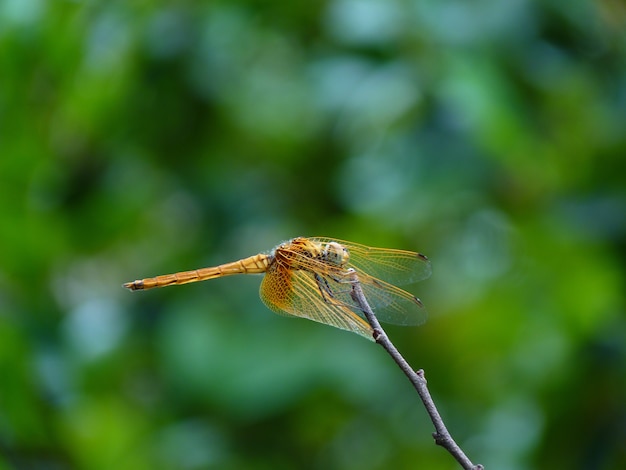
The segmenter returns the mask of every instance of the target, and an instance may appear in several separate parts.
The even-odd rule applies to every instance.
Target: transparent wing
[[[322,237],[311,237],[312,241],[325,244],[331,242],[339,243],[347,248],[350,256],[348,266],[357,270],[360,274],[364,273],[373,278],[377,278],[390,284],[401,286],[417,282],[429,278],[432,272],[430,261],[423,255],[415,252],[392,249],[371,247],[347,241]]]
[[[347,314],[354,323],[354,314],[359,316],[358,326],[366,325],[368,338],[371,330],[359,305],[354,302],[351,295],[352,287],[349,267],[342,267],[306,256],[298,252],[290,251],[290,263],[276,263],[268,273],[261,287],[261,296],[266,304],[274,311],[281,310],[291,315],[300,316],[362,334],[351,327],[345,327]],[[368,302],[380,321],[400,325],[419,325],[424,323],[427,317],[427,312],[420,300],[411,294],[382,280],[378,279],[355,267],[359,281]],[[299,269],[292,269],[295,265]]]
[[[263,280],[260,289],[260,295],[263,302],[276,313],[291,316],[301,317],[353,332],[372,340],[372,330],[368,323],[358,315],[346,304],[333,298],[333,291],[323,283],[320,284],[322,277],[316,276],[314,270],[294,270],[276,263],[268,271]]]
[[[364,294],[368,302],[374,311],[378,319],[382,322],[406,326],[415,326],[423,324],[427,318],[427,312],[421,301],[413,295],[397,287],[375,278],[357,270],[357,276],[361,285]]]

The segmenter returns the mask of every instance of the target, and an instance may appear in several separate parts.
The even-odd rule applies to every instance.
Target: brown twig
[[[351,275],[352,287],[351,297],[360,307],[373,330],[373,339],[384,348],[402,370],[412,383],[425,407],[435,428],[433,435],[436,444],[441,446],[447,450],[459,463],[465,470],[481,470],[485,467],[479,464],[475,466],[450,435],[436,407],[428,389],[423,370],[414,371],[389,339],[372,310],[361,288],[356,272]]]

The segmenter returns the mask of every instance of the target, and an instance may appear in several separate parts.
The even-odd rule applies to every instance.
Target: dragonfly
[[[398,287],[418,282],[431,276],[431,265],[427,257],[420,253],[394,249],[370,247],[356,243],[325,237],[296,237],[280,244],[270,251],[216,266],[164,275],[127,282],[123,286],[133,291],[198,282],[238,274],[264,274],[260,289],[260,296],[265,305],[277,314],[308,319],[355,333],[372,340],[373,329],[367,321],[362,309],[352,296],[352,287],[356,277],[370,306],[380,322],[408,326],[421,324],[426,320],[427,314],[423,304],[417,297]]]

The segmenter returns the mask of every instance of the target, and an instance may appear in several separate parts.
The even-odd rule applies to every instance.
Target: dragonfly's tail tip
[[[132,291],[139,290],[143,288],[143,283],[140,281],[131,281],[133,282],[128,282],[123,284],[122,286]]]

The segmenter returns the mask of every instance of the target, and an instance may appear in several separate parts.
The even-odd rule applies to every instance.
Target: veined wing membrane
[[[418,253],[401,250],[371,247],[347,241],[321,237],[314,237],[310,240],[325,244],[333,241],[339,243],[349,250],[349,262],[347,267],[352,267],[373,277],[394,285],[405,285],[415,283],[430,277],[432,272],[430,262],[425,256]]]
[[[292,262],[301,268],[295,272],[285,265],[284,270],[293,273],[294,278],[299,278],[301,273],[312,273],[306,277],[307,281],[306,296],[313,296],[326,304],[338,304],[346,307],[361,317],[365,318],[363,313],[351,296],[351,278],[348,269],[354,267],[366,298],[377,317],[382,322],[400,325],[419,325],[424,323],[427,317],[427,313],[421,302],[413,295],[395,286],[373,276],[356,266],[352,266],[354,244],[339,241],[350,250],[350,261],[347,266],[341,267],[328,262],[311,258],[296,252],[292,252],[293,258]],[[374,262],[387,251],[392,251],[392,258],[406,261],[405,266],[409,268],[414,266],[417,254],[398,250],[370,249],[374,254]],[[418,262],[417,267],[430,270],[430,265]],[[402,275],[410,275],[407,271],[398,269],[397,274]],[[395,261],[394,268],[402,265]],[[293,290],[300,286],[293,284]],[[299,313],[289,311],[295,316]],[[326,239],[314,239],[322,242]],[[397,257],[398,251],[403,256]],[[319,277],[316,281],[315,275]]]
[[[364,273],[357,271],[357,275],[364,294],[368,302],[381,322],[406,326],[415,326],[423,324],[427,318],[427,312],[420,300],[410,293],[378,279],[372,277]]]
[[[323,293],[323,288],[316,279],[313,272],[306,270],[290,270],[277,266],[274,270],[268,271],[261,284],[260,293],[263,302],[272,310],[277,313],[307,318],[314,321],[357,333],[371,340],[373,331],[367,322],[345,303],[334,298],[334,290],[329,287],[330,292]],[[350,288],[349,284],[345,284],[345,288]],[[331,279],[330,279],[331,283],[338,284]]]

